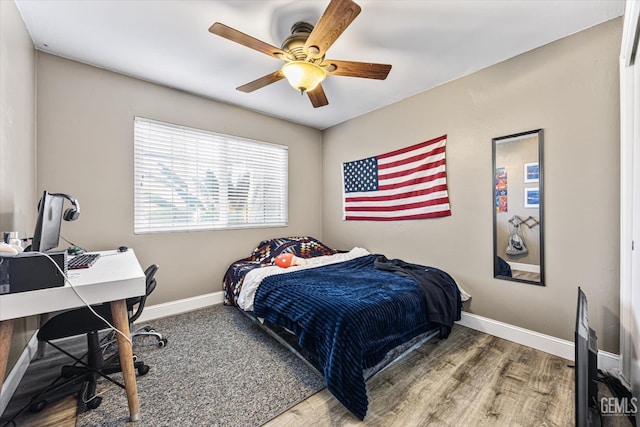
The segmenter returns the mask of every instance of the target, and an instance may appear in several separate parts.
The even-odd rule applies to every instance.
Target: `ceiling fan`
[[[385,80],[392,65],[325,59],[325,53],[362,10],[353,0],[332,0],[315,26],[304,22],[296,22],[291,29],[291,35],[286,38],[280,48],[271,45],[218,22],[214,23],[209,29],[210,32],[285,62],[284,66],[280,69],[237,88],[240,91],[249,93],[285,78],[295,89],[307,94],[314,108],[329,105],[321,83],[327,75],[354,77]]]

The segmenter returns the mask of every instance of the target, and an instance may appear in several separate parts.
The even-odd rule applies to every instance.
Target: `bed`
[[[261,241],[249,257],[237,261],[230,265],[224,277],[223,283],[226,305],[233,305],[250,314],[272,330],[292,335],[302,355],[323,374],[327,389],[348,409],[361,420],[366,416],[368,402],[365,382],[372,375],[386,366],[402,350],[434,335],[446,338],[456,320],[460,319],[463,293],[450,275],[439,269],[387,258],[381,254],[371,254],[365,249],[356,247],[349,251],[338,251],[311,237],[288,237]],[[273,265],[274,258],[283,253],[290,253],[305,260],[305,265],[283,268]]]

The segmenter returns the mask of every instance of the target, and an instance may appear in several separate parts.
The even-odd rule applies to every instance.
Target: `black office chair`
[[[105,346],[104,340],[100,340],[98,332],[109,327],[103,321],[94,315],[89,308],[83,307],[63,312],[54,316],[42,326],[37,335],[39,341],[45,341],[76,361],[73,366],[64,366],[59,378],[46,389],[33,399],[29,409],[33,412],[38,412],[45,408],[48,403],[46,396],[51,395],[64,388],[86,383],[86,387],[80,391],[80,397],[88,409],[95,409],[101,404],[102,398],[95,395],[98,377],[103,377],[124,389],[124,385],[108,376],[121,371],[118,352],[116,351],[105,359]],[[147,297],[156,287],[155,274],[159,267],[154,264],[145,270],[146,282],[146,292],[143,296],[126,299],[130,326],[141,315]],[[50,341],[83,334],[87,335],[87,352],[79,359]],[[113,325],[110,304],[91,306],[97,313]],[[151,369],[134,355],[134,366],[140,376],[144,375]],[[146,331],[137,334],[151,334],[157,336],[161,346],[166,345],[167,340],[153,331]]]

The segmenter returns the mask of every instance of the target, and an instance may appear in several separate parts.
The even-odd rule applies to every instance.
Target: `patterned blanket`
[[[230,265],[225,274],[223,280],[224,304],[235,306],[237,298],[240,292],[245,275],[252,269],[259,268],[273,264],[275,257],[283,253],[292,253],[296,256],[302,258],[308,258],[336,254],[338,251],[327,246],[313,237],[304,236],[306,237],[289,237],[266,240],[259,243],[250,256],[239,260]]]

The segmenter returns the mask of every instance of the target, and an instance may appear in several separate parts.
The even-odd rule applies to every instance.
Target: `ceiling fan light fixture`
[[[286,77],[291,86],[302,93],[314,90],[326,77],[326,71],[314,63],[303,61],[292,61],[284,65],[281,70],[282,74]]]

